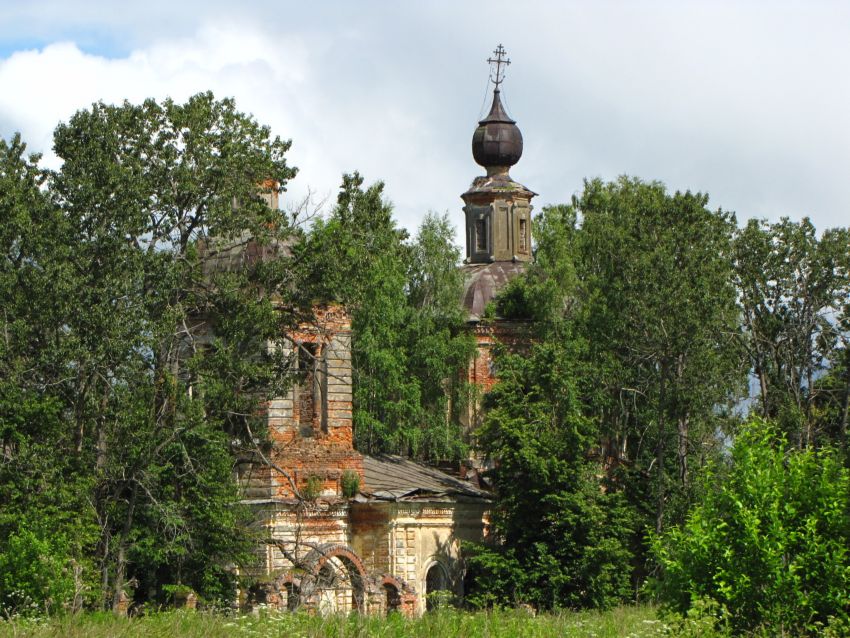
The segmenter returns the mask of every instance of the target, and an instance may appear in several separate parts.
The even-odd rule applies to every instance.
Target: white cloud
[[[275,44],[261,34],[236,32],[215,27],[203,27],[194,37],[157,43],[148,48],[135,50],[124,58],[110,59],[82,52],[75,44],[66,42],[49,45],[42,50],[16,53],[0,64],[0,87],[15,87],[14,91],[0,92],[0,111],[4,125],[19,127],[35,146],[47,152],[52,128],[60,121],[95,101],[118,102],[126,99],[135,103],[151,96],[182,100],[194,93],[211,88],[225,94],[244,92],[249,96],[262,90],[264,84],[273,84],[281,91],[296,94],[295,88],[305,77],[307,63],[303,48],[298,42],[290,42],[285,46]]]
[[[481,104],[488,52],[502,39],[513,61],[505,88],[509,111],[523,130],[527,149],[513,175],[540,194],[539,203],[566,201],[587,175],[611,178],[623,173],[665,181],[670,187],[709,191],[715,204],[747,216],[811,215],[819,227],[850,224],[850,192],[844,186],[850,167],[850,74],[850,9],[839,3],[613,2],[531,2],[521,6],[497,0],[463,3],[324,2],[314,7],[301,3],[258,2],[238,7],[226,2],[170,3],[167,22],[161,19],[166,2],[130,3],[116,15],[113,4],[38,3],[13,11],[0,7],[0,43],[25,36],[55,43],[0,59],[0,136],[20,129],[33,149],[49,152],[54,125],[95,100],[118,101],[170,96],[178,100],[208,88],[220,96],[235,96],[238,106],[292,141],[291,161],[301,169],[290,191],[293,200],[310,188],[333,197],[343,171],[360,170],[369,180],[383,179],[403,224],[413,229],[427,210],[449,211],[458,224],[462,217],[459,195],[480,170],[471,160],[469,145]],[[89,52],[102,48],[120,50],[106,58]]]
[[[425,202],[428,194],[419,190],[421,162],[419,155],[429,144],[428,133],[415,109],[392,103],[389,87],[360,87],[348,95],[328,80],[328,69],[317,69],[346,45],[343,41],[313,34],[308,42],[296,35],[276,36],[254,25],[203,25],[193,35],[156,41],[147,47],[135,49],[126,56],[112,59],[87,53],[70,42],[53,43],[41,50],[19,51],[0,63],[0,87],[17,87],[14,91],[0,91],[0,134],[7,136],[19,129],[32,149],[45,153],[45,164],[56,167],[59,162],[51,150],[53,128],[72,114],[98,100],[139,102],[147,97],[184,99],[197,92],[210,89],[218,96],[234,96],[240,109],[254,114],[260,122],[271,126],[274,133],[294,140],[290,161],[301,170],[290,188],[290,200],[298,200],[310,189],[320,197],[329,196],[331,201],[344,171],[360,170],[371,180],[382,178],[405,184]],[[428,207],[424,203],[416,215],[404,219],[412,228]],[[351,33],[347,38],[355,42],[359,35]]]

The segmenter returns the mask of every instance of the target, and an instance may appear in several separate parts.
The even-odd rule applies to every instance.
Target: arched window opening
[[[346,613],[352,611],[365,611],[366,573],[359,558],[347,546],[327,545],[314,548],[305,559],[305,563],[308,567],[309,573],[301,583],[302,589],[301,596],[305,603],[316,609],[321,613]],[[303,583],[309,583],[309,588]]]
[[[298,413],[299,430],[302,436],[307,437],[315,436],[319,432],[328,433],[328,357],[327,348],[316,342],[298,342],[298,360],[299,382],[294,388],[296,402]]]
[[[519,251],[523,253],[528,253],[528,241],[527,220],[523,218],[520,218],[519,223]]]
[[[487,252],[488,248],[488,242],[487,223],[484,217],[475,220],[475,247],[477,252]]]
[[[385,583],[383,587],[385,591],[386,599],[386,608],[387,614],[389,614],[400,609],[401,605],[401,597],[397,587],[389,583]]]
[[[332,556],[326,561],[317,574],[316,579],[316,590],[320,613],[346,613],[352,611],[363,611],[364,607],[365,592],[363,578],[353,563],[343,556]]]

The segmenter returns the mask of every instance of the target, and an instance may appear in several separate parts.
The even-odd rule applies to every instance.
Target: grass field
[[[131,619],[118,618],[110,614],[85,614],[48,619],[0,621],[0,637],[49,637],[100,638],[138,637],[153,638],[219,638],[240,636],[310,638],[398,637],[437,638],[460,636],[466,638],[529,638],[559,636],[574,638],[646,638],[671,635],[668,627],[657,618],[652,607],[620,607],[607,612],[566,612],[533,617],[521,611],[477,612],[442,611],[411,620],[395,615],[385,618],[357,616],[323,618],[289,613],[231,616],[200,612],[164,612]]]

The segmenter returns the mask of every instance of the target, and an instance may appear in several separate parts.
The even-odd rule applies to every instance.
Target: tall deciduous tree
[[[64,452],[73,449],[74,437],[66,426],[66,412],[59,384],[67,374],[66,361],[69,340],[64,322],[63,297],[68,291],[66,272],[69,253],[60,212],[52,207],[43,189],[45,174],[37,166],[38,156],[27,157],[25,146],[17,134],[10,142],[0,140],[0,334],[0,559],[4,574],[0,588],[0,613],[55,609],[65,604],[75,609],[91,598],[91,555],[98,531],[88,499],[92,485],[90,476],[77,470],[75,459]]]
[[[606,476],[598,452],[600,439],[599,423],[588,410],[588,344],[577,313],[581,303],[577,268],[579,230],[574,206],[546,207],[535,222],[535,260],[524,277],[513,280],[497,300],[498,316],[526,321],[530,344],[516,352],[503,350],[498,356],[499,381],[485,400],[488,410],[479,435],[480,443],[496,464],[490,475],[495,492],[492,544],[476,548],[470,560],[470,594],[473,601],[483,605],[529,603],[539,607],[606,607],[631,596],[631,538],[638,520],[628,506],[623,490]]]
[[[4,302],[24,296],[28,279],[50,277],[35,290],[47,313],[34,327],[45,326],[45,338],[26,334],[28,366],[36,365],[59,436],[44,432],[30,437],[50,459],[60,460],[62,483],[85,485],[79,515],[97,529],[89,556],[95,556],[103,595],[115,603],[133,583],[146,595],[158,595],[167,582],[183,582],[210,596],[231,596],[231,578],[224,566],[248,557],[243,515],[232,473],[231,441],[242,438],[261,401],[279,390],[280,368],[270,344],[281,338],[294,315],[285,308],[288,270],[273,264],[246,264],[242,269],[219,271],[205,267],[221,244],[249,238],[258,243],[281,243],[289,233],[285,218],[261,196],[282,189],[294,173],[284,157],[289,145],[237,109],[231,99],[219,101],[207,92],[178,105],[171,100],[114,106],[98,103],[56,128],[55,149],[64,165],[48,179],[51,202],[40,202],[38,188],[20,191],[42,224],[44,250],[31,234],[8,241],[9,254],[27,249],[17,268],[17,280],[4,287]],[[20,444],[11,455],[20,459]]]
[[[613,183],[590,181],[571,205],[546,208],[536,222],[535,263],[499,297],[499,315],[534,320],[532,346],[527,354],[507,354],[499,361],[500,379],[488,399],[492,408],[481,433],[482,443],[497,462],[493,475],[496,491],[495,526],[505,544],[482,551],[474,561],[493,584],[482,593],[500,602],[513,597],[543,604],[599,605],[623,598],[639,580],[645,555],[644,526],[662,527],[672,502],[678,517],[692,492],[691,475],[720,445],[717,433],[721,410],[742,392],[745,372],[735,339],[738,317],[732,271],[733,216],[707,208],[707,196],[689,193],[669,194],[661,184],[623,178]],[[544,603],[543,592],[556,592],[553,599]]]
[[[499,358],[499,381],[485,400],[489,408],[479,435],[481,444],[497,462],[489,475],[497,496],[492,515],[491,543],[474,548],[470,559],[469,599],[480,605],[513,605],[522,603],[545,609],[561,607],[607,607],[629,598],[633,594],[630,563],[632,558],[630,543],[636,521],[621,490],[601,476],[601,466],[594,452],[598,444],[597,424],[582,411],[581,386],[584,364],[581,357],[582,340],[562,325],[559,335],[564,339],[538,342],[522,354],[503,353]]]
[[[364,189],[362,176],[355,174],[344,176],[336,206],[327,220],[318,220],[303,246],[297,249],[307,270],[303,280],[310,283],[309,293],[316,298],[334,298],[344,303],[352,315],[352,356],[354,391],[354,424],[357,447],[364,452],[407,451],[406,434],[419,417],[420,398],[418,384],[408,372],[408,356],[403,334],[410,317],[405,295],[406,269],[410,252],[405,242],[406,232],[396,227],[390,204],[384,199],[382,182]]]
[[[464,279],[459,268],[460,252],[454,244],[454,229],[447,216],[429,213],[423,221],[411,245],[411,258],[408,268],[407,302],[411,310],[409,324],[406,328],[406,347],[410,354],[410,372],[418,380],[423,410],[421,425],[412,432],[420,439],[414,447],[427,452],[424,457],[438,460],[457,459],[465,452],[459,424],[459,415],[469,397],[469,390],[458,376],[458,371],[466,369],[475,349],[474,338],[464,327],[466,318],[460,302]]]
[[[847,327],[841,321],[842,307],[850,296],[850,235],[847,229],[829,229],[819,236],[808,218],[798,222],[784,219],[775,224],[751,219],[735,239],[736,275],[744,321],[742,340],[759,386],[758,408],[761,413],[785,423],[799,446],[814,444],[827,426],[820,420],[815,406],[836,397],[826,396],[828,385],[816,381],[831,366],[841,366],[841,360],[834,360],[837,349],[847,342]]]
[[[368,453],[391,452],[432,460],[457,459],[463,447],[457,422],[450,417],[449,393],[462,394],[450,382],[465,364],[472,351],[471,341],[461,330],[463,319],[458,306],[462,283],[456,267],[460,256],[452,243],[452,230],[446,219],[429,215],[413,241],[393,221],[391,205],[385,200],[381,182],[364,189],[361,175],[345,175],[336,206],[327,220],[318,220],[296,251],[305,293],[312,298],[329,298],[341,300],[352,313],[355,435],[358,449]]]
[[[615,456],[655,472],[655,527],[661,530],[674,476],[683,489],[689,485],[690,459],[704,457],[706,447],[716,440],[718,406],[728,405],[741,389],[742,376],[739,353],[734,340],[738,319],[732,273],[733,215],[707,209],[708,196],[689,192],[669,194],[661,184],[622,178],[614,183],[588,182],[576,204],[582,218],[579,267],[581,297],[585,302],[582,319],[591,351],[592,368],[599,371],[598,386],[605,390],[593,407],[611,441]]]

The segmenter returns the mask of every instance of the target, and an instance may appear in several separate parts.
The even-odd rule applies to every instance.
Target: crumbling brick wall
[[[350,319],[340,306],[320,306],[314,309],[314,320],[303,324],[287,336],[287,354],[291,356],[298,376],[287,393],[270,401],[267,407],[267,420],[270,448],[266,455],[267,463],[256,457],[242,485],[247,498],[295,499],[323,497],[332,499],[343,497],[343,479],[346,474],[356,474],[362,485],[363,475],[362,456],[353,449],[351,348]]]

